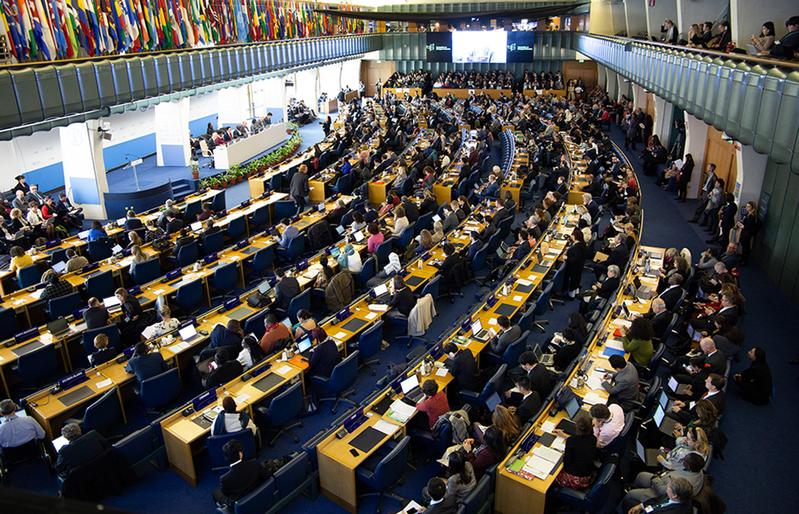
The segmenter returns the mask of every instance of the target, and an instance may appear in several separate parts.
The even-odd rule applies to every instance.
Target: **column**
[[[598,68],[597,81],[600,88],[606,91],[608,90],[607,79],[607,68],[599,63]]]
[[[641,108],[642,110],[646,110],[646,96],[647,92],[643,87],[637,84],[632,83],[633,97],[633,104],[634,108]]]
[[[74,204],[83,208],[84,214],[87,219],[106,220],[106,215],[103,194],[108,191],[102,144],[104,134],[111,134],[103,129],[102,120],[92,120],[81,123],[75,123],[58,129],[60,141],[66,193]]]
[[[685,112],[685,125],[686,133],[685,154],[691,153],[695,164],[691,182],[688,187],[687,198],[697,198],[700,186],[701,178],[704,167],[705,150],[707,138],[707,133],[708,125],[703,121]]]
[[[626,24],[626,30],[629,37],[633,37],[641,33],[646,34],[647,30],[645,7],[645,0],[628,0],[624,2],[624,9]]]
[[[677,18],[675,22],[681,38],[687,39],[687,34],[691,24],[697,24],[701,25],[704,21],[714,21],[723,13],[728,4],[728,0],[703,0],[698,2],[695,0],[677,0]]]
[[[242,121],[252,117],[250,106],[250,95],[248,89],[249,85],[222,89],[218,91],[219,111],[219,115],[218,122],[220,126],[231,126],[238,125]]]
[[[157,166],[189,166],[191,159],[190,134],[189,128],[190,116],[190,98],[185,98],[172,102],[163,102],[155,106],[155,119]]]
[[[730,0],[730,26],[732,41],[744,49],[749,42],[749,36],[753,34],[759,34],[763,23],[768,20],[774,22],[777,40],[787,33],[785,22],[790,16],[795,15],[797,10],[795,1],[787,0]]]
[[[767,155],[757,153],[752,146],[746,145],[742,145],[736,141],[736,183],[734,191],[738,205],[742,206],[748,201],[759,201],[768,160]]]
[[[613,98],[614,99],[618,98],[618,85],[617,74],[613,71],[609,69],[606,69],[607,77],[607,90],[609,98]]]
[[[610,2],[603,0],[591,0],[590,5],[590,11],[589,18],[590,28],[592,33],[607,35],[613,35],[613,20]]]
[[[617,101],[621,101],[623,95],[629,96],[629,83],[626,78],[621,75],[622,74],[615,73],[616,80],[617,84],[617,92],[616,97]]]
[[[654,102],[655,114],[653,122],[653,134],[657,134],[661,142],[667,149],[670,147],[670,135],[673,124],[673,104],[654,94]]]
[[[650,38],[660,39],[662,35],[660,31],[660,27],[665,19],[670,19],[676,23],[677,17],[677,13],[676,0],[658,0],[655,2],[650,2],[646,0],[638,0],[645,2],[647,32]]]

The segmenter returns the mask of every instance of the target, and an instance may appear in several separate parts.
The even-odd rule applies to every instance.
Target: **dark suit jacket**
[[[260,463],[255,460],[249,460],[247,461],[241,461],[231,466],[228,472],[220,477],[220,485],[218,490],[214,492],[215,500],[231,504],[248,493],[269,478],[269,473]]]
[[[165,228],[166,234],[172,234],[178,232],[182,227],[183,229],[183,224],[181,220],[177,219],[172,220],[167,222]]]
[[[677,514],[693,514],[693,507],[690,503],[686,504],[670,504],[664,505],[668,500],[668,496],[661,496],[663,497],[654,498],[643,503],[646,506],[651,506],[655,509],[650,511],[650,514],[658,514],[662,513]]]
[[[455,495],[446,495],[441,502],[432,506],[427,508],[424,514],[453,514],[457,512],[458,508],[458,504]]]
[[[276,294],[275,303],[278,308],[287,308],[291,299],[299,294],[301,290],[299,283],[295,277],[283,277],[275,286]]]
[[[138,382],[140,383],[148,378],[155,376],[167,370],[166,364],[160,353],[156,352],[152,352],[145,355],[132,357],[126,366],[127,370],[135,375]]]
[[[103,436],[93,430],[84,434],[74,441],[61,448],[58,454],[56,464],[56,471],[62,478],[67,476],[71,470],[87,463],[98,456],[110,446]]]
[[[670,311],[667,310],[655,315],[653,311],[649,313],[646,316],[651,322],[654,334],[656,338],[664,339],[665,332],[673,316]]]
[[[601,298],[608,299],[610,298],[612,294],[616,291],[619,285],[619,277],[608,277],[605,281],[601,283],[600,287],[596,289],[596,295]]]
[[[453,359],[447,359],[447,366],[450,372],[456,379],[462,390],[479,391],[480,387],[478,370],[476,361],[470,350],[460,350]]]
[[[674,308],[677,302],[682,294],[682,290],[680,286],[663,291],[659,296],[666,304],[666,308],[669,312]]]
[[[341,356],[336,346],[336,343],[329,339],[316,347],[310,357],[309,364],[308,374],[312,376],[321,376],[329,379],[334,367],[341,361]]]
[[[727,360],[725,355],[720,351],[719,350],[709,355],[702,355],[691,360],[691,363],[700,369],[702,374],[706,376],[711,373],[716,373],[723,376],[726,369]]]
[[[243,373],[243,369],[241,363],[237,360],[233,359],[216,368],[210,373],[206,379],[206,388],[216,387],[226,383],[234,379]]]
[[[391,298],[389,305],[396,308],[399,312],[405,316],[408,316],[413,308],[416,304],[416,298],[408,287],[404,287],[396,292]]]
[[[93,329],[102,327],[108,325],[109,315],[105,307],[91,307],[84,311],[83,318],[87,329]]]
[[[516,414],[522,426],[526,423],[537,413],[541,406],[542,402],[538,392],[534,391],[525,398],[524,398],[517,408]]]
[[[491,342],[490,347],[492,351],[501,355],[507,348],[510,344],[520,337],[522,333],[521,328],[517,325],[512,325],[508,331],[502,332]]]
[[[546,397],[553,389],[557,381],[557,376],[542,365],[537,365],[528,373],[528,377],[534,390],[539,393],[540,397]]]

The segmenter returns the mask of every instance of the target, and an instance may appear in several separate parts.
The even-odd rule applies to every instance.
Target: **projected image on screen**
[[[452,33],[452,55],[454,63],[506,63],[507,32],[503,31],[458,31]]]

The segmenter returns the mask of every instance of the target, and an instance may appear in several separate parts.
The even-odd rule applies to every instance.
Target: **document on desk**
[[[558,462],[562,456],[562,453],[552,448],[545,446],[536,446],[533,450],[533,456],[539,457],[548,461],[552,462],[553,464]]]
[[[400,400],[395,400],[391,405],[388,412],[388,417],[402,424],[406,423],[411,416],[416,412],[416,408],[407,404]]]
[[[546,421],[542,423],[541,427],[540,427],[543,432],[548,433],[553,433],[556,428],[557,424],[555,422],[551,421]]]
[[[378,317],[378,314],[375,312],[370,312],[364,315],[364,317],[368,320],[373,320]]]
[[[394,434],[400,427],[400,426],[394,424],[384,420],[380,419],[373,426],[373,428],[385,434],[390,436]]]
[[[583,398],[583,403],[592,405],[601,404],[607,404],[607,399],[601,396],[593,391],[589,391]]]
[[[379,312],[386,312],[388,309],[388,305],[384,304],[370,304],[368,307],[370,311]],[[370,318],[368,319],[372,319],[374,318]]]
[[[279,375],[284,376],[290,372],[292,368],[290,365],[284,365],[274,371],[275,373]]]
[[[596,372],[596,371],[591,373],[588,377],[586,381],[586,385],[587,385],[589,389],[602,389],[602,384],[604,373]]]
[[[524,279],[519,279],[515,281],[518,285],[526,287],[532,285],[532,282],[529,281]]]
[[[437,369],[435,374],[437,375],[435,376],[443,377],[447,376],[448,370],[447,368],[443,367]]]
[[[398,514],[418,513],[423,511],[423,507],[412,499]]]
[[[31,297],[36,299],[40,299],[44,291],[44,289],[39,289],[31,293]]]
[[[177,343],[165,348],[169,351],[175,354],[176,354],[189,348],[190,344],[184,341]]]
[[[250,399],[250,395],[246,394],[240,394],[236,396],[234,398],[236,404],[241,404],[245,402]]]
[[[334,339],[343,340],[347,338],[347,334],[344,332],[340,331],[333,336]]]
[[[618,350],[624,351],[623,343],[621,340],[617,339],[608,339],[605,344],[606,347]]]
[[[544,480],[550,475],[556,466],[556,463],[550,461],[534,455],[528,459],[521,470],[532,475],[539,479]]]
[[[110,379],[106,379],[99,382],[95,383],[95,385],[98,389],[102,389],[108,386],[112,385],[113,381]]]

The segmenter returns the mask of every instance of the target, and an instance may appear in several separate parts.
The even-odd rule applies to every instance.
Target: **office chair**
[[[275,484],[277,491],[278,502],[274,506],[276,512],[280,512],[279,508],[285,504],[304,490],[311,487],[313,480],[310,459],[306,453],[301,452],[290,461],[274,473]]]
[[[65,295],[50,299],[47,308],[49,319],[53,321],[61,317],[66,317],[72,315],[74,311],[81,308],[84,303],[79,292],[74,292]]]
[[[252,258],[244,262],[245,270],[245,275],[248,281],[248,287],[252,284],[262,281],[268,271],[273,270],[274,258],[274,247],[271,246],[258,250],[254,253]]]
[[[226,264],[217,266],[209,281],[213,297],[211,299],[212,303],[217,300],[224,299],[229,296],[232,296],[232,292],[237,289],[239,277],[239,268],[236,262]]]
[[[306,244],[304,235],[300,234],[289,242],[287,248],[277,247],[276,251],[277,261],[285,265],[295,263],[302,255],[305,250]]]
[[[397,244],[403,249],[407,248],[414,236],[415,222],[409,224],[397,237]]]
[[[143,262],[135,264],[132,268],[131,273],[131,277],[136,285],[143,285],[155,280],[161,276],[161,265],[159,257],[154,257],[156,258],[149,259]]]
[[[112,429],[120,424],[123,420],[123,415],[118,394],[117,388],[115,387],[106,392],[98,399],[86,408],[82,420],[73,420],[80,425],[82,433],[86,433],[92,430],[95,430],[107,438],[112,438]]]
[[[181,268],[192,264],[198,260],[200,255],[199,248],[199,244],[196,240],[179,246],[175,258],[177,266]]]
[[[81,337],[82,347],[87,360],[89,355],[95,351],[94,344],[94,339],[98,334],[103,333],[107,335],[109,340],[108,347],[111,348],[121,349],[121,335],[119,329],[116,324],[110,324],[106,326],[93,329],[88,329],[82,332]]]
[[[120,455],[131,468],[138,477],[143,477],[151,466],[157,469],[163,469],[166,464],[166,454],[165,447],[159,442],[152,426],[146,426],[121,439],[113,445]]]
[[[225,238],[224,234],[220,231],[217,231],[202,237],[202,251],[203,255],[207,255],[220,252],[224,248]]]
[[[17,373],[24,389],[37,388],[45,383],[51,382],[61,371],[61,369],[55,345],[50,344],[19,356],[17,363]]]
[[[242,215],[230,219],[225,234],[228,242],[236,242],[246,237],[247,228],[246,221],[246,217]]]
[[[268,406],[258,406],[256,410],[259,428],[263,430],[268,428],[277,429],[275,434],[269,441],[269,446],[274,446],[276,440],[284,433],[290,435],[295,443],[299,443],[299,438],[291,429],[303,426],[302,421],[292,421],[298,418],[304,409],[304,401],[301,382],[297,382],[272,398]]]
[[[170,404],[176,401],[181,391],[181,383],[177,367],[171,369],[142,381],[140,387],[140,397],[142,402],[148,411],[158,413]]]
[[[109,270],[89,277],[86,281],[85,284],[87,294],[91,297],[104,298],[112,297],[117,287],[116,283],[114,279],[113,272]]]
[[[201,213],[202,203],[199,199],[196,201],[186,203],[182,218],[185,225],[189,225],[197,221],[197,215]]]
[[[265,331],[264,321],[268,312],[267,310],[263,310],[244,320],[243,330],[245,334],[254,334],[259,340],[264,335]]]
[[[529,330],[522,333],[517,339],[507,346],[501,355],[491,351],[487,352],[485,355],[487,362],[494,363],[501,363],[506,365],[509,367],[517,366],[519,357],[522,352],[526,350],[526,345],[530,332]]]
[[[357,347],[361,357],[360,362],[361,367],[365,367],[369,369],[371,375],[373,376],[377,373],[371,366],[375,364],[380,364],[380,359],[374,356],[380,354],[383,336],[383,321],[379,320],[359,335]]]
[[[430,279],[423,287],[421,291],[418,296],[420,298],[430,294],[434,299],[440,297],[440,286],[441,276],[442,275],[438,274]]]
[[[301,309],[310,310],[311,304],[311,289],[309,288],[303,291],[293,298],[291,299],[285,312],[278,310],[275,311],[279,318],[283,318],[287,317],[291,319],[292,323],[297,323],[297,314]]]
[[[377,266],[380,267],[384,266],[388,263],[389,255],[393,250],[394,245],[397,240],[397,237],[390,237],[378,246],[374,254],[377,261]]]
[[[477,406],[484,405],[490,396],[496,392],[498,392],[502,384],[507,367],[507,364],[501,364],[492,377],[487,381],[480,393],[472,391],[464,390],[460,391],[461,400],[471,405]]]
[[[16,311],[12,308],[0,308],[0,340],[4,340],[14,336],[18,332],[18,328],[16,320]]]
[[[335,366],[329,378],[318,376],[311,376],[311,381],[322,394],[329,394],[333,396],[320,397],[319,402],[330,401],[335,401],[330,412],[335,414],[340,402],[344,402],[353,406],[357,405],[357,403],[345,397],[355,394],[356,390],[352,386],[356,381],[358,373],[358,367],[359,351],[356,350]]]
[[[249,220],[249,224],[251,228],[251,235],[254,229],[262,230],[268,226],[271,222],[269,207],[267,204],[256,209],[252,214]]]
[[[609,484],[616,471],[616,463],[610,462],[603,465],[590,488],[587,490],[577,490],[570,488],[560,487],[555,489],[555,498],[560,502],[582,512],[598,512],[604,507],[609,493]]]
[[[35,285],[40,282],[44,269],[44,268],[35,263],[31,265],[17,270],[17,278],[18,288],[23,289]]]
[[[533,309],[535,319],[532,325],[542,333],[546,332],[544,325],[550,324],[549,320],[543,319],[538,319],[538,317],[550,311],[550,300],[553,288],[553,283],[546,286],[535,302]]]
[[[360,291],[366,288],[366,283],[377,274],[377,259],[373,256],[366,259],[363,263],[361,271],[354,277],[357,286]]]
[[[175,302],[183,313],[189,316],[199,310],[200,306],[204,303],[205,299],[203,284],[201,280],[195,280],[178,288],[175,297]]]
[[[484,475],[472,490],[463,500],[457,514],[484,514],[490,511],[492,503],[491,499],[492,493],[492,476]]]
[[[227,470],[230,464],[225,457],[223,451],[224,445],[229,441],[235,439],[241,443],[245,460],[256,457],[256,444],[255,437],[252,430],[246,428],[239,431],[216,435],[208,437],[206,445],[208,452],[212,470],[215,471]]]
[[[97,240],[88,242],[87,247],[87,256],[90,262],[99,262],[112,256],[112,244],[110,240],[106,238],[102,238]]]
[[[391,492],[394,486],[402,477],[407,462],[410,437],[406,436],[395,445],[386,455],[380,449],[364,461],[356,470],[356,476],[359,482],[376,491],[359,495],[359,498],[373,496],[377,496],[378,500],[375,512],[382,513],[382,504],[384,497],[388,497],[398,502],[402,505],[406,503],[405,499]],[[390,446],[387,442],[385,446]]]

